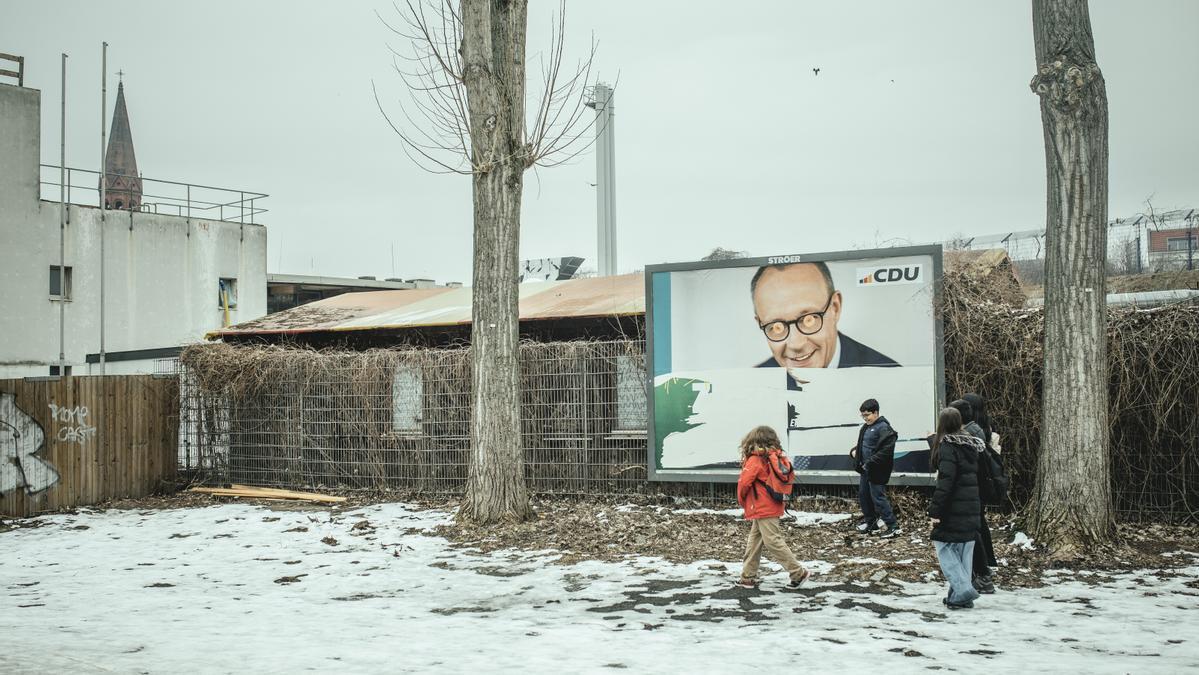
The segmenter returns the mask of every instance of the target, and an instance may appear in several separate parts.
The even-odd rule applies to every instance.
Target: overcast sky
[[[765,2],[742,5],[691,0],[568,2],[568,55],[583,55],[593,35],[599,44],[595,73],[606,82],[616,81],[616,180],[619,269],[628,272],[650,263],[694,260],[718,246],[767,255],[847,249],[1043,227],[1044,161],[1038,102],[1028,87],[1034,68],[1030,4],[1016,1],[866,2]],[[26,85],[42,90],[42,161],[56,164],[59,156],[59,52],[68,52],[68,165],[95,169],[99,161],[100,42],[109,41],[108,71],[122,70],[139,168],[148,177],[268,192],[269,272],[470,280],[471,209],[469,177],[425,174],[411,162],[375,106],[372,79],[389,102],[402,94],[386,45],[403,48],[374,15],[396,16],[384,2],[4,2],[0,51],[26,56]],[[1199,139],[1194,120],[1199,107],[1199,3],[1191,0],[1091,0],[1097,59],[1106,79],[1110,108],[1110,217],[1141,213],[1150,196],[1156,209],[1199,207]],[[580,255],[595,263],[595,157],[588,151],[570,165],[526,174],[521,248],[522,258]],[[530,61],[544,45],[555,3],[533,2],[530,11]]]

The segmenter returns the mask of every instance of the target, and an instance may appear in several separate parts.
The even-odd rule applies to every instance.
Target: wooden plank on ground
[[[341,503],[347,501],[346,497],[307,492],[239,485],[235,485],[230,488],[210,488],[198,487],[192,488],[188,491],[223,496],[231,496],[253,498],[270,498],[315,501],[325,503]]]

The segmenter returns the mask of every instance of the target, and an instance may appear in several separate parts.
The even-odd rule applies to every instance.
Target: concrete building
[[[260,224],[191,217],[192,205],[157,203],[135,168],[116,177],[109,210],[102,213],[98,205],[99,173],[72,169],[76,203],[89,193],[93,204],[67,203],[65,227],[60,226],[59,186],[46,186],[48,200],[42,198],[40,117],[41,91],[0,83],[0,378],[57,375],[61,349],[67,374],[99,374],[101,343],[101,248],[104,252],[104,328],[105,372],[112,374],[154,372],[156,359],[173,356],[182,345],[202,340],[206,332],[266,314],[266,228]],[[122,146],[109,145],[106,157],[135,167],[124,94],[121,86],[113,122],[114,141]],[[64,279],[59,283],[60,233],[63,239]],[[160,213],[168,205],[180,215]],[[68,119],[93,119],[78,112]],[[232,210],[244,215],[245,208],[235,205]],[[58,177],[58,166],[46,172]]]

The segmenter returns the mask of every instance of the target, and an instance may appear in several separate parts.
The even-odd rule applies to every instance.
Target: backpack
[[[781,502],[785,504],[793,499],[794,494],[795,476],[794,468],[789,458],[782,451],[772,451],[762,457],[768,468],[766,481],[761,481],[770,497],[777,502]]]
[[[984,504],[1001,506],[1007,502],[1007,495],[1009,482],[997,453],[988,448],[978,454],[978,470],[979,494]]]

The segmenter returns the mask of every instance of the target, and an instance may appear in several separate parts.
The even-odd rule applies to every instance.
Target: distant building
[[[1193,269],[1199,262],[1199,216],[1192,210],[1184,220],[1189,226],[1149,231],[1149,253],[1150,265],[1153,270],[1180,269]]]
[[[119,87],[103,178],[109,209],[101,219],[98,172],[72,168],[68,178],[66,226],[60,227],[59,166],[41,172],[41,92],[25,86],[0,85],[0,378],[53,375],[59,372],[60,333],[66,374],[98,374],[101,348],[101,227],[104,233],[104,331],[105,371],[110,374],[155,372],[155,360],[176,355],[182,345],[198,341],[211,330],[266,314],[266,228],[259,223],[225,221],[220,212],[246,214],[245,206],[222,198],[199,203],[191,186],[174,186],[189,193],[186,203],[145,195],[135,159],[123,87]],[[84,120],[83,112],[68,110],[68,120]],[[64,250],[60,269],[60,235]]]
[[[1199,263],[1199,210],[1187,208],[1110,219],[1107,224],[1107,262],[1109,274],[1135,274],[1193,268]],[[945,243],[952,250],[971,250],[1003,248],[1017,268],[1022,280],[1027,283],[1041,284],[1046,251],[1045,228],[960,238]],[[1191,250],[1187,248],[1188,232],[1192,243]]]
[[[346,278],[287,274],[267,274],[267,297],[268,313],[280,312],[298,306],[348,293],[384,290],[398,290],[436,287],[432,280],[422,279],[413,279],[403,280],[396,278],[377,280],[373,277]],[[461,283],[451,282],[444,285],[449,288],[460,287]]]
[[[566,257],[528,260],[522,261],[519,278],[520,282],[535,281],[562,281],[574,278],[584,260],[580,257],[570,256]]]

